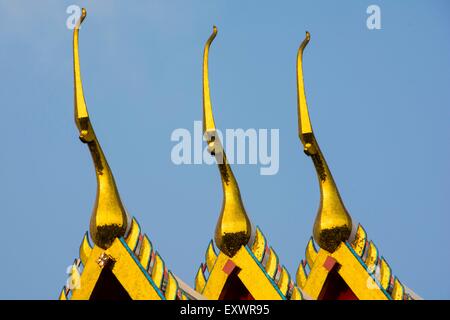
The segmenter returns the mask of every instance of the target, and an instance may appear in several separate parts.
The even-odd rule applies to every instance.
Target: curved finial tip
[[[320,247],[330,252],[334,252],[341,243],[348,240],[352,229],[352,220],[345,207],[333,178],[330,170],[316,140],[313,132],[308,110],[304,85],[302,65],[302,57],[304,49],[310,41],[310,33],[306,30],[306,35],[299,48],[297,59],[297,87],[298,101],[299,133],[300,139],[304,147],[304,152],[309,156],[311,156],[319,179],[321,197],[321,201],[314,225],[313,234],[315,240]]]
[[[208,42],[212,42],[216,36],[218,31],[217,27],[214,25],[213,26],[213,31],[210,37]]]
[[[207,41],[205,45],[205,50],[210,50],[209,49],[209,47],[215,38],[217,34],[218,30],[216,26],[214,24],[213,27],[213,31]],[[206,60],[207,58],[207,54],[205,56]],[[204,52],[206,53],[208,52],[206,51]]]
[[[86,17],[87,13],[86,9],[84,8],[82,8],[82,11],[79,19],[77,23],[76,22],[76,26],[75,29],[79,29],[80,26],[83,22]]]
[[[300,46],[300,50],[299,50],[301,53],[309,42],[310,40],[310,34],[307,30],[306,33],[306,35],[304,40],[303,41]]]

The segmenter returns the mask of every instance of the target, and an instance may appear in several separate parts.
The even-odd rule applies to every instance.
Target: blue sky
[[[308,29],[313,37],[304,55],[305,80],[312,121],[318,139],[350,214],[362,224],[401,281],[426,299],[450,299],[450,236],[448,230],[450,223],[450,125],[450,42],[449,4],[444,1],[287,1],[281,3],[254,1],[123,1],[43,1],[0,0],[0,90],[3,140],[0,156],[0,194],[2,217],[0,272],[0,299],[55,299],[64,284],[66,268],[78,254],[78,247],[88,226],[96,190],[95,177],[87,147],[79,141],[73,115],[72,31],[66,28],[66,8],[73,4],[87,7],[88,15],[80,34],[81,65],[87,103],[97,135],[114,173],[122,199],[130,214],[136,217],[172,271],[191,285],[215,226],[221,207],[221,188],[217,168],[206,165],[174,165],[170,159],[172,131],[177,128],[193,129],[194,121],[201,120],[202,91],[201,82],[202,49],[214,23],[220,31],[210,53],[211,89],[217,128],[275,128],[280,130],[280,167],[277,175],[261,176],[256,165],[233,165],[246,208],[253,222],[260,227],[292,275],[303,257],[319,202],[319,191],[312,163],[303,153],[297,134],[295,58],[298,46]],[[366,9],[372,3],[381,7],[382,30],[368,30]]]

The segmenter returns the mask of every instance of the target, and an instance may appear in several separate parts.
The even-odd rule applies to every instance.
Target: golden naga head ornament
[[[311,157],[318,177],[320,188],[320,204],[314,225],[313,234],[315,240],[320,247],[332,253],[338,247],[340,243],[349,239],[352,229],[352,220],[345,207],[329,168],[321,151],[314,134],[310,120],[306,98],[304,85],[302,65],[303,52],[310,40],[310,34],[306,31],[306,36],[299,48],[297,58],[297,81],[298,103],[298,115],[299,137],[304,147],[305,154]]]
[[[130,224],[130,219],[123,205],[118,192],[112,172],[108,164],[95,133],[90,120],[84,96],[80,70],[78,39],[79,33],[79,28],[86,16],[86,11],[83,7],[81,16],[74,29],[73,40],[74,84],[75,106],[74,110],[75,122],[80,134],[79,138],[83,143],[87,144],[92,157],[96,173],[97,183],[97,195],[90,222],[90,233],[93,240],[96,245],[104,249],[108,248],[116,238],[121,237],[125,235]]]
[[[223,190],[223,201],[222,210],[216,226],[215,235],[215,243],[220,250],[231,257],[243,246],[247,245],[252,235],[252,225],[246,213],[241,197],[239,187],[228,162],[220,140],[217,135],[212,110],[208,73],[208,59],[210,46],[217,34],[217,29],[214,25],[213,31],[206,43],[204,49],[203,72],[203,129],[204,135],[208,144],[208,150],[212,156],[216,158],[221,177]]]

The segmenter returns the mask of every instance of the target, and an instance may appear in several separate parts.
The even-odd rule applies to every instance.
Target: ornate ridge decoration
[[[341,241],[347,240],[351,234],[352,226],[352,220],[345,207],[329,168],[316,140],[310,120],[306,98],[303,78],[302,61],[303,52],[310,40],[310,35],[308,31],[304,40],[299,47],[297,58],[297,77],[299,137],[304,147],[305,154],[311,157],[318,177],[320,188],[320,204],[314,225],[313,233],[315,239],[321,247],[331,252],[335,250]]]
[[[313,231],[314,237],[310,239],[306,248],[305,259],[300,262],[296,275],[296,284],[314,299],[340,298],[361,299],[380,299],[411,300],[415,294],[407,291],[398,278],[392,275],[391,269],[385,259],[379,256],[378,250],[373,242],[367,240],[367,234],[360,224],[352,238],[352,230],[353,222],[345,207],[331,173],[314,135],[310,121],[304,86],[302,63],[303,52],[310,40],[310,34],[306,31],[306,36],[299,48],[297,58],[297,79],[299,136],[304,148],[305,154],[311,157],[316,170],[320,186],[321,200]],[[314,240],[321,249],[317,251]],[[327,280],[331,281],[330,287],[327,284]],[[341,285],[342,279],[345,284]],[[335,289],[330,289],[333,285]],[[341,289],[336,289],[339,285]]]
[[[220,250],[232,257],[239,249],[242,245],[246,245],[250,239],[252,231],[252,226],[249,218],[245,210],[241,197],[239,187],[229,164],[220,140],[217,135],[212,109],[210,94],[208,61],[210,47],[217,34],[217,29],[214,25],[212,34],[208,39],[204,47],[203,74],[203,130],[205,138],[208,144],[208,150],[211,155],[215,157],[221,177],[223,192],[223,204],[221,213],[216,226],[215,235],[215,241]]]
[[[79,248],[79,259],[76,259],[70,270],[70,278],[71,282],[69,286],[64,286],[59,298],[62,300],[72,299],[87,299],[91,297],[92,291],[88,289],[82,291],[85,282],[88,282],[87,286],[96,284],[90,282],[93,275],[94,280],[98,282],[98,277],[95,277],[93,269],[99,269],[100,273],[103,268],[110,267],[119,281],[124,278],[123,286],[126,287],[126,284],[130,279],[125,276],[128,273],[142,274],[137,278],[146,285],[140,284],[135,287],[125,288],[131,298],[142,299],[153,298],[171,300],[190,300],[195,298],[179,287],[177,279],[172,272],[168,270],[164,261],[158,252],[154,250],[152,244],[147,235],[141,233],[139,223],[133,218],[130,231],[126,238],[117,238],[107,250],[103,250],[96,246],[93,247],[89,242],[87,231]],[[88,274],[85,281],[83,274],[87,268]],[[120,259],[125,260],[122,265],[118,265]],[[146,290],[140,291],[139,287],[146,287]],[[152,295],[149,291],[154,291]]]
[[[379,252],[374,242],[368,240],[366,232],[362,226],[358,225],[355,237],[351,242],[344,242],[331,254],[325,250],[317,250],[313,238],[310,239],[305,250],[305,260],[301,261],[298,267],[296,275],[296,284],[313,298],[319,298],[326,278],[332,268],[336,268],[346,282],[351,278],[361,278],[357,288],[350,286],[357,298],[368,299],[413,300],[420,298],[402,284],[402,283],[397,277],[393,275],[390,267],[384,257],[380,256]],[[351,266],[353,270],[346,270]]]
[[[203,66],[203,130],[210,154],[215,157],[221,177],[223,190],[223,206],[215,231],[215,242],[220,252],[219,256],[215,251],[213,241],[210,242],[205,254],[205,263],[200,266],[195,279],[195,289],[209,299],[302,299],[302,294],[299,288],[295,286],[286,268],[279,264],[278,256],[273,249],[268,247],[265,237],[259,228],[254,232],[250,221],[243,204],[238,185],[227,159],[220,140],[216,135],[216,129],[212,109],[210,94],[208,62],[210,45],[217,35],[217,29],[214,25],[212,34],[205,44]],[[239,292],[236,288],[242,286]],[[256,277],[260,281],[254,281]]]
[[[75,27],[73,37],[74,86],[75,104],[74,112],[75,114],[75,122],[80,134],[79,138],[83,143],[87,144],[92,157],[96,173],[97,181],[97,195],[90,223],[90,232],[95,244],[105,249],[110,246],[116,237],[124,236],[128,230],[130,218],[127,213],[121,201],[113,175],[93,128],[90,119],[85,100],[82,83],[80,67],[78,37],[79,39],[79,29],[86,16],[86,11],[83,7],[81,16]]]
[[[87,144],[91,153],[96,171],[97,181],[97,195],[90,225],[90,234],[94,242],[94,247],[89,242],[88,232],[86,233],[80,246],[79,255],[70,269],[70,283],[64,287],[60,295],[60,299],[87,299],[95,297],[99,299],[104,298],[106,293],[97,288],[97,283],[101,282],[102,276],[109,277],[109,282],[114,283],[118,282],[116,292],[122,292],[118,298],[147,299],[190,299],[194,298],[191,294],[181,288],[172,272],[168,270],[159,253],[155,251],[148,237],[141,234],[141,229],[136,219],[130,219],[122,203],[111,171],[93,129],[86,106],[82,85],[79,58],[78,40],[79,28],[86,16],[86,11],[83,7],[81,16],[74,30],[73,45],[74,61],[75,121],[80,133],[80,140]],[[83,266],[83,272],[78,271]]]
[[[87,145],[92,157],[97,179],[97,195],[90,221],[89,232],[85,233],[79,249],[79,256],[68,270],[70,278],[58,297],[62,300],[90,299],[197,300],[206,299],[277,300],[332,299],[411,300],[421,299],[395,276],[385,258],[380,255],[375,244],[367,239],[367,233],[361,225],[356,226],[346,208],[312,129],[305,92],[302,66],[303,52],[310,40],[309,31],[298,49],[297,59],[297,79],[299,135],[305,154],[311,158],[317,174],[321,195],[319,209],[314,223],[313,234],[306,247],[305,258],[299,264],[294,281],[285,267],[280,263],[277,253],[269,244],[259,227],[254,227],[244,207],[239,187],[217,134],[213,114],[210,93],[208,61],[210,47],[217,34],[216,26],[204,46],[203,67],[203,131],[209,152],[216,160],[220,174],[223,192],[223,204],[214,235],[205,252],[205,261],[200,265],[195,278],[195,290],[191,288],[169,270],[159,253],[155,251],[149,237],[143,233],[137,220],[129,216],[122,202],[111,170],[93,128],[84,97],[81,76],[78,45],[79,29],[86,16],[85,8],[74,30],[73,41],[75,123],[79,131],[81,141]]]
[[[245,247],[247,252],[251,252],[251,255],[254,261],[269,278],[273,285],[277,287],[282,296],[281,297],[288,300],[301,300],[305,299],[301,290],[294,282],[286,268],[280,264],[278,256],[273,248],[269,246],[264,235],[258,226],[257,228],[253,243],[250,245]],[[200,265],[195,278],[195,290],[200,293],[204,292],[204,289],[208,280],[208,276],[212,273],[218,259],[218,255],[214,247],[213,241],[211,240],[205,253],[205,262]]]

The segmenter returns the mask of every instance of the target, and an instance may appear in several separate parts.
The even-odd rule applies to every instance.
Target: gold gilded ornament
[[[345,207],[329,168],[320,149],[312,129],[308,109],[305,92],[303,76],[302,63],[303,52],[310,39],[310,35],[307,31],[306,37],[299,47],[297,58],[297,80],[298,102],[298,114],[299,136],[304,148],[304,152],[311,157],[317,173],[320,187],[320,204],[314,225],[313,232],[314,238],[321,248],[331,252],[337,249],[341,242],[348,240],[352,229],[352,220]]]
[[[125,236],[130,219],[124,207],[120,198],[112,172],[108,164],[95,133],[90,120],[84,96],[80,70],[78,38],[79,36],[79,28],[86,16],[86,11],[83,7],[81,16],[74,29],[73,41],[74,74],[75,114],[75,122],[80,134],[79,138],[83,143],[87,144],[92,157],[95,169],[97,181],[97,193],[95,203],[90,222],[90,234],[95,244],[104,249],[108,248],[116,238]]]

